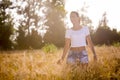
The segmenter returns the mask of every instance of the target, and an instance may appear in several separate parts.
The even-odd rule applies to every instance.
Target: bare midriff
[[[82,47],[71,47],[70,50],[75,51],[81,51],[86,50],[85,46],[80,46]]]

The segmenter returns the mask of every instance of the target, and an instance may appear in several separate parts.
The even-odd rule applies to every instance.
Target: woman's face
[[[80,23],[80,19],[78,15],[75,13],[71,13],[70,16],[71,22],[74,24],[79,24]]]

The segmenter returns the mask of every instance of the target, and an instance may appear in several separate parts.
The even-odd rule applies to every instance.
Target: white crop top
[[[89,30],[87,26],[84,27],[83,27],[79,30],[71,30],[73,29],[66,30],[65,38],[70,38],[71,40],[71,47],[77,47],[86,46],[86,36],[90,34]]]

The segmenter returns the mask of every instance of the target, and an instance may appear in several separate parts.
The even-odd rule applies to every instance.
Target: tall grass
[[[87,47],[90,62],[87,68],[84,68],[80,66],[76,66],[73,68],[72,68],[67,65],[66,66],[65,60],[63,64],[59,65],[56,63],[62,54],[62,49],[59,49],[56,53],[52,54],[53,53],[47,53],[47,55],[44,51],[40,50],[33,50],[15,51],[1,51],[0,58],[0,80],[120,80],[120,47],[116,47],[110,46],[111,47],[106,46],[98,47],[96,45],[95,49],[98,57],[98,61],[96,62],[93,61],[92,53]]]

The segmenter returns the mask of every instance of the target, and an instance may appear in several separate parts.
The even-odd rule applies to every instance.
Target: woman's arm
[[[95,51],[93,43],[89,34],[86,39],[87,39],[88,45],[92,51],[94,56],[94,60],[97,60],[96,52]]]
[[[63,62],[64,59],[70,47],[70,42],[72,41],[68,38],[65,39],[65,44],[62,56],[60,59],[59,61],[58,59],[58,64],[62,62]]]

